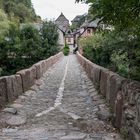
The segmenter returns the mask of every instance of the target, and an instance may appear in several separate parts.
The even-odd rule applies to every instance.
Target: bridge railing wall
[[[140,83],[136,81],[131,81],[107,69],[97,65],[93,63],[81,55],[81,54],[77,52],[77,57],[80,63],[84,68],[88,75],[91,80],[96,87],[100,94],[102,94],[105,98],[111,109],[112,115],[113,115],[112,120],[114,126],[120,130],[130,133],[129,138],[131,140],[136,140],[140,139]]]
[[[14,75],[8,76],[0,77],[0,109],[4,107],[7,103],[14,101],[19,95],[21,95],[28,90],[35,84],[36,80],[40,79],[47,70],[49,68],[54,64],[62,57],[63,57],[63,53],[61,51],[60,53],[45,60],[43,60],[37,63],[30,67],[30,68],[19,71]]]

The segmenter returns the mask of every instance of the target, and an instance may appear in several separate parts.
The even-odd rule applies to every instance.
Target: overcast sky
[[[76,15],[80,15],[86,13],[87,13],[88,9],[88,5],[85,4],[75,3],[75,0],[32,0],[33,5],[35,10],[37,14],[41,16],[42,19],[55,19],[59,16],[62,11],[63,13],[66,17],[67,18],[71,21]]]

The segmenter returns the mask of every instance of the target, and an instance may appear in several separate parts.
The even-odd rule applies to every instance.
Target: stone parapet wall
[[[43,60],[37,63],[30,67],[30,68],[19,71],[14,75],[8,76],[0,77],[0,109],[4,107],[7,103],[14,101],[19,95],[21,95],[28,90],[35,84],[36,80],[40,79],[47,70],[49,68],[54,64],[62,57],[63,57],[63,53],[61,51],[60,53],[45,60]]]
[[[96,87],[100,94],[102,94],[105,98],[111,109],[112,115],[112,121],[113,125],[124,133],[128,133],[129,137],[127,138],[130,140],[140,140],[140,82],[135,81],[131,81],[109,70],[95,64],[90,61],[77,52],[77,57],[80,63],[84,68],[88,75],[91,80]]]

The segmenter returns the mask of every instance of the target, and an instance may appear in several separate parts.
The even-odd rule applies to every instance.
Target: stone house
[[[84,37],[85,38],[93,35],[96,30],[98,26],[98,22],[101,20],[97,19],[96,20],[90,21],[86,21],[81,25],[80,30],[80,37]]]
[[[59,17],[55,20],[55,23],[58,29],[59,37],[59,38],[58,42],[61,47],[63,47],[68,39],[68,42],[70,40],[72,40],[68,38],[70,37],[71,39],[71,36],[67,36],[67,40],[66,38],[66,34],[68,34],[68,30],[70,26],[69,21],[64,15],[62,12]]]

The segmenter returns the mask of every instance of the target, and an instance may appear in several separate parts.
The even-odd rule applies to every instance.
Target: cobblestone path
[[[119,140],[121,139],[114,128],[108,122],[110,115],[105,105],[105,101],[98,95],[92,83],[88,78],[82,68],[79,64],[77,60],[75,55],[70,55],[67,57],[62,58],[59,62],[49,69],[41,80],[37,81],[36,85],[23,95],[21,96],[12,104],[7,105],[7,108],[3,110],[0,114],[0,140]]]

